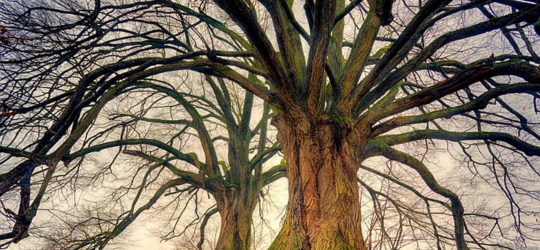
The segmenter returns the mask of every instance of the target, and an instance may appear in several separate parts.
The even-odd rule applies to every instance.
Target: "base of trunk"
[[[215,250],[249,250],[251,246],[251,232],[252,216],[254,208],[254,205],[249,202],[251,204],[246,204],[244,197],[235,195],[236,193],[230,189],[226,196],[228,198],[218,200],[218,207],[221,218],[221,227],[219,236]]]

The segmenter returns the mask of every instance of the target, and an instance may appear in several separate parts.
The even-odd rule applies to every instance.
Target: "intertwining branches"
[[[278,149],[261,142],[255,146],[243,140],[266,137],[266,117],[271,109],[287,163],[289,183],[289,207],[283,229],[271,248],[367,248],[363,237],[380,237],[369,248],[390,249],[410,241],[410,235],[426,239],[415,246],[421,249],[425,245],[440,249],[455,246],[459,249],[505,246],[511,240],[524,244],[535,240],[534,211],[531,204],[539,203],[536,181],[540,172],[534,159],[540,155],[537,116],[540,80],[538,41],[540,7],[537,1],[488,0],[462,1],[379,1],[180,1],[158,0],[137,2],[121,1],[75,1],[71,3],[45,2],[33,5],[13,4],[2,7],[1,14],[5,17],[0,36],[4,79],[2,93],[2,135],[7,143],[2,143],[3,162],[11,164],[8,171],[2,174],[2,194],[21,188],[19,212],[6,213],[13,221],[38,207],[40,202],[29,203],[29,179],[37,167],[52,177],[59,161],[69,162],[89,153],[114,148],[118,157],[134,157],[153,164],[145,173],[172,181],[152,172],[161,170],[213,195],[219,205],[218,192],[247,187],[260,191],[260,186],[248,186],[244,169],[248,169],[258,185],[283,175],[283,167],[272,168],[265,175],[259,164]],[[459,164],[460,179],[479,189],[443,182],[443,175],[436,173],[435,151],[449,152]],[[361,216],[355,175],[359,169],[362,177],[359,181],[374,212],[374,223],[364,223],[364,229],[379,234],[364,234],[356,220]],[[116,110],[98,130],[96,124],[107,110],[107,104],[118,98],[133,101],[138,110]],[[502,195],[499,206],[476,204],[471,198],[482,187]],[[191,71],[185,81],[206,82],[198,87],[211,89],[212,97],[192,85],[175,85],[166,76],[182,71]],[[259,125],[249,126],[254,95],[269,104]],[[246,168],[232,168],[217,158],[216,142],[228,142],[228,160],[247,163]],[[227,106],[238,86],[249,93],[242,98],[242,111]],[[201,150],[192,154],[180,147],[185,136],[197,139]],[[165,142],[148,131],[180,131]],[[235,154],[238,145],[256,148],[259,155]],[[19,240],[22,234],[15,230],[3,238]],[[381,178],[380,186],[365,180],[368,176]],[[370,158],[380,158],[384,164],[369,165]],[[407,193],[416,198],[400,199],[396,194]],[[12,228],[28,228],[25,220]],[[346,204],[353,204],[351,209],[340,211]],[[43,44],[35,44],[35,38],[43,38]]]
[[[205,52],[194,51],[189,41],[174,40],[167,42],[168,38],[179,36],[184,32],[172,33],[176,27],[169,25],[167,33],[161,22],[136,21],[126,26],[125,22],[139,12],[154,13],[150,3],[130,4],[121,7],[103,6],[97,0],[94,5],[85,6],[54,3],[34,6],[7,6],[3,13],[11,18],[5,29],[36,35],[52,28],[52,32],[42,35],[51,39],[43,39],[38,55],[24,43],[4,43],[5,72],[6,78],[2,134],[7,143],[2,144],[3,161],[15,166],[2,175],[2,195],[11,196],[19,187],[21,194],[18,214],[12,211],[13,203],[3,206],[6,218],[14,224],[7,224],[2,239],[11,239],[2,245],[16,242],[25,237],[46,190],[63,190],[70,185],[74,192],[86,184],[93,184],[110,173],[119,156],[130,155],[153,164],[148,170],[140,168],[129,177],[127,190],[117,192],[114,197],[121,198],[132,190],[140,192],[133,198],[131,212],[121,215],[114,227],[84,241],[79,247],[102,247],[126,228],[140,213],[149,208],[166,192],[183,185],[189,185],[177,197],[202,189],[218,198],[220,208],[227,212],[227,202],[237,200],[235,188],[242,186],[240,194],[252,202],[246,205],[246,213],[252,213],[262,187],[283,176],[284,166],[277,166],[266,172],[262,171],[263,163],[278,152],[277,145],[268,146],[266,118],[253,127],[251,109],[263,110],[251,94],[228,93],[226,79],[207,76],[202,79],[192,76],[185,80],[201,82],[200,85],[159,80],[152,77],[166,72],[198,68],[202,73],[213,69],[214,75],[245,81],[254,86],[254,92],[261,88],[259,83],[201,56],[209,55],[240,57],[250,56],[249,52],[222,52],[210,49]],[[109,148],[117,148],[118,153],[109,164],[98,170],[90,170],[79,158]],[[74,39],[72,47],[66,47],[66,41],[57,37],[71,32],[90,22],[99,33],[87,37],[85,41]],[[31,31],[25,28],[28,23],[17,23],[20,18],[42,13],[73,15],[75,20],[43,17],[42,24],[33,26]],[[163,184],[146,204],[137,209],[142,190],[152,187],[162,175],[177,177]],[[130,103],[129,110],[106,111],[119,98],[123,100],[139,100]],[[187,153],[179,151],[190,138],[198,138],[201,149]],[[31,200],[31,181],[41,183],[37,197]],[[166,47],[175,48],[184,42],[181,48],[174,51],[177,55],[170,58],[164,56]],[[229,152],[229,157],[220,158],[214,144]],[[23,71],[30,68],[31,64],[40,65],[40,71]],[[209,20],[205,15],[189,11],[189,15]],[[56,172],[57,165],[62,162],[69,168]],[[157,131],[173,131],[164,134],[148,133],[150,128]],[[249,232],[241,239],[249,247]],[[87,9],[92,9],[90,18],[82,14]],[[109,120],[100,132],[101,122],[104,118]],[[265,108],[262,117],[267,117],[269,109]],[[122,14],[112,18],[110,11]],[[252,67],[245,67],[255,73],[261,73]],[[108,140],[116,134],[121,136],[116,140]],[[181,29],[190,24],[183,20]],[[247,226],[249,231],[251,219],[248,215]],[[217,25],[217,29],[226,29],[224,25]],[[44,170],[46,175],[44,180],[40,175]],[[164,135],[173,136],[163,141]],[[201,92],[200,88],[213,90]],[[248,152],[258,152],[250,157]],[[157,115],[165,112],[170,116]],[[19,134],[33,137],[27,139]],[[96,12],[105,15],[97,17]]]

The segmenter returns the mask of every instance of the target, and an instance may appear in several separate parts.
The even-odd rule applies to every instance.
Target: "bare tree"
[[[164,71],[152,72],[151,60],[169,60],[156,56],[167,52],[160,50],[140,51],[141,58],[132,59],[126,51],[119,51],[120,62],[110,62],[110,56],[88,48],[114,43],[114,38],[108,38],[98,42],[97,36],[88,35],[88,44],[79,43],[76,39],[72,48],[64,49],[66,43],[61,38],[88,21],[98,23],[95,17],[85,17],[86,6],[75,3],[39,3],[34,6],[5,5],[2,13],[11,19],[4,28],[11,34],[19,33],[54,37],[49,41],[42,38],[43,44],[30,46],[30,37],[19,43],[4,43],[5,63],[6,86],[3,90],[4,102],[16,102],[6,105],[2,135],[11,140],[2,146],[3,162],[14,166],[2,175],[2,194],[7,202],[3,206],[7,232],[0,237],[7,241],[1,245],[6,246],[28,236],[28,230],[45,194],[69,192],[95,191],[95,187],[102,187],[104,192],[112,188],[102,183],[109,181],[116,183],[116,187],[105,202],[124,209],[117,219],[94,217],[99,221],[107,221],[109,226],[88,229],[86,214],[75,215],[75,222],[67,222],[73,232],[83,230],[84,234],[69,234],[70,240],[59,239],[54,245],[68,244],[69,249],[104,247],[111,240],[127,228],[141,213],[150,208],[163,196],[190,197],[184,204],[178,204],[181,218],[187,206],[198,206],[199,199],[190,199],[203,190],[215,199],[216,205],[191,221],[186,227],[200,226],[197,248],[202,249],[205,225],[212,215],[219,214],[222,221],[217,246],[222,249],[246,249],[250,247],[252,215],[263,187],[284,175],[284,165],[280,164],[263,172],[263,164],[279,151],[279,147],[268,139],[267,134],[269,107],[264,107],[251,93],[231,88],[224,78],[205,76],[156,75]],[[115,157],[109,162],[96,166],[89,166],[86,155],[106,149],[116,149]],[[121,155],[134,157],[147,163],[129,162],[130,168],[122,171],[131,175],[116,176],[113,170],[122,159]],[[26,22],[25,15],[37,15],[41,18],[31,25]],[[186,231],[175,228],[165,238],[174,238]],[[146,189],[156,191],[145,201],[143,193]],[[39,29],[58,30],[58,36],[51,32],[43,35]],[[130,197],[131,207],[119,200]],[[14,200],[19,200],[18,213],[14,212]],[[28,65],[42,66],[37,70],[27,69]],[[122,24],[122,20],[112,20],[113,26]],[[10,198],[20,189],[19,199]],[[59,17],[60,12],[76,20]],[[144,29],[148,27],[134,25],[131,29]],[[8,57],[29,57],[13,61]],[[26,92],[28,87],[34,88],[35,92]],[[100,232],[93,235],[84,230]],[[37,193],[32,202],[31,192]],[[96,25],[96,32],[104,32]],[[55,237],[48,236],[49,243]],[[44,53],[35,55],[34,50]]]
[[[539,227],[523,217],[533,215],[539,198],[534,179],[540,176],[535,160],[540,154],[538,124],[535,120],[540,77],[539,58],[537,54],[540,5],[534,0],[458,1],[439,0],[409,1],[374,0],[346,2],[342,0],[316,1],[184,1],[106,2],[97,1],[81,4],[81,11],[70,12],[71,5],[54,4],[44,8],[28,6],[13,22],[32,20],[35,12],[43,13],[38,17],[76,12],[73,24],[60,26],[71,33],[85,31],[90,35],[66,36],[66,43],[85,50],[71,49],[73,58],[82,58],[87,54],[97,69],[107,69],[106,73],[86,73],[82,81],[74,85],[81,88],[89,77],[104,93],[81,119],[78,127],[99,110],[100,101],[118,93],[120,89],[141,87],[155,90],[157,74],[188,70],[209,77],[220,77],[233,82],[274,107],[272,123],[276,128],[286,161],[289,186],[289,198],[284,226],[269,249],[368,249],[362,214],[358,181],[366,189],[375,208],[389,203],[400,218],[378,221],[381,228],[389,221],[397,224],[396,230],[380,231],[392,248],[391,239],[402,239],[401,232],[431,237],[425,244],[440,249],[451,247],[462,249],[502,246],[499,235],[511,230],[523,242],[535,241],[534,233]],[[465,181],[503,194],[506,200],[501,207],[480,209],[468,198],[479,190],[443,186],[430,158],[439,150],[446,150],[462,161],[461,176]],[[383,188],[356,176],[359,169],[393,184],[396,189]],[[409,191],[419,202],[402,204],[397,195]],[[9,147],[2,152],[18,152],[19,157],[28,157],[29,150],[20,151]],[[70,158],[69,153],[61,148],[53,155]],[[370,165],[372,158],[384,158],[385,164]],[[208,174],[223,180],[226,176],[209,170]],[[511,227],[503,229],[500,225],[509,218]],[[79,138],[74,131],[65,143]],[[493,224],[493,230],[484,230],[481,225]],[[39,34],[48,34],[49,28],[42,26]],[[45,151],[40,157],[51,155]],[[148,58],[148,52],[157,54]]]
[[[116,155],[123,154],[137,157],[148,162],[140,167],[131,170],[129,189],[134,189],[138,194],[131,199],[132,207],[121,217],[121,221],[112,232],[114,236],[126,228],[139,214],[152,206],[163,195],[183,197],[188,196],[188,201],[173,208],[179,213],[176,217],[181,218],[191,200],[194,206],[198,206],[196,195],[204,195],[201,190],[212,196],[216,204],[197,216],[186,227],[200,225],[200,239],[197,244],[200,249],[205,240],[204,229],[211,216],[219,213],[221,220],[221,230],[216,245],[218,249],[246,249],[250,246],[252,218],[262,187],[285,175],[284,166],[279,164],[263,172],[263,164],[279,151],[279,147],[267,140],[267,120],[269,108],[263,108],[261,103],[254,109],[256,102],[251,93],[242,91],[234,93],[232,89],[222,90],[228,85],[223,79],[207,77],[205,85],[197,86],[187,93],[179,93],[176,89],[188,89],[186,85],[174,85],[165,83],[160,80],[146,81],[136,88],[143,87],[140,91],[130,90],[125,96],[121,96],[118,104],[106,124],[99,125],[105,130],[96,134],[110,139],[111,128],[119,128],[120,138],[97,143],[92,142],[64,158],[69,161],[82,155],[110,148],[117,148]],[[184,233],[185,229],[176,228],[164,238],[170,239]],[[141,199],[144,190],[158,190],[144,203]],[[258,112],[255,119],[260,121],[252,124],[254,110]],[[112,235],[108,235],[100,245],[105,245]],[[200,92],[206,88],[212,89],[211,93]],[[120,191],[118,195],[122,195],[127,191]],[[186,82],[196,79],[187,78]],[[143,203],[139,208],[135,205]],[[241,92],[246,96],[240,97]],[[99,172],[105,171],[100,167]]]

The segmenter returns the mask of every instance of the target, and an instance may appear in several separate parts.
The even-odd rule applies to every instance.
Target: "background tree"
[[[200,225],[200,238],[196,246],[201,249],[204,242],[204,229],[210,217],[218,213],[222,219],[220,234],[215,245],[219,249],[246,249],[250,247],[252,217],[263,187],[284,175],[284,165],[280,164],[263,172],[263,164],[279,151],[278,146],[267,139],[268,108],[262,105],[251,93],[230,88],[226,80],[209,76],[183,75],[167,75],[165,70],[153,68],[150,64],[166,61],[165,54],[172,52],[152,47],[140,50],[135,60],[124,50],[105,53],[76,47],[100,47],[114,43],[114,38],[92,40],[97,36],[88,35],[90,45],[76,42],[68,49],[61,38],[84,22],[98,22],[95,16],[87,19],[85,6],[75,3],[42,3],[35,6],[4,6],[8,29],[24,35],[30,34],[41,38],[42,44],[31,47],[26,40],[20,44],[8,43],[4,48],[6,84],[4,90],[5,102],[23,99],[7,106],[2,136],[12,139],[1,147],[8,172],[2,175],[2,194],[7,202],[3,205],[6,224],[3,247],[24,238],[45,194],[49,197],[58,194],[87,192],[95,194],[111,192],[104,200],[93,200],[107,205],[95,209],[115,209],[118,217],[75,215],[74,222],[66,221],[71,230],[68,239],[48,239],[54,246],[71,249],[86,248],[102,248],[129,226],[141,213],[153,206],[162,195],[174,196],[181,200],[173,217],[182,218],[187,207],[196,206],[195,213],[199,213],[198,202],[202,190],[215,199],[216,204],[190,221],[187,227]],[[106,163],[102,161],[85,163],[86,155],[111,148],[116,150],[115,156]],[[127,162],[118,175],[116,162],[126,160],[120,155],[131,156],[148,163]],[[30,24],[22,16],[37,13],[50,13]],[[145,24],[128,27],[152,33],[153,26],[162,23]],[[113,29],[122,24],[122,20],[107,20],[99,24]],[[146,41],[137,41],[136,37],[125,37],[134,49],[145,45]],[[174,228],[165,238],[174,238],[187,230]],[[29,207],[31,188],[38,185],[37,196]],[[13,212],[13,200],[20,200],[18,213]],[[148,200],[144,201],[145,190],[155,190]],[[82,20],[74,20],[53,15],[60,13]],[[11,198],[19,189],[21,193],[19,199]],[[31,138],[21,138],[20,133],[25,133]],[[35,54],[33,50],[41,50],[44,54]],[[28,86],[36,91],[26,93]],[[52,31],[44,35],[39,30]],[[115,56],[121,60],[109,62]],[[67,167],[57,169],[58,163]],[[10,57],[24,57],[12,61]],[[85,204],[71,204],[79,208]],[[35,64],[37,69],[26,69]],[[119,76],[115,70],[124,71]],[[103,32],[97,25],[96,32]],[[21,98],[18,91],[24,92]],[[50,148],[56,149],[48,154]]]
[[[221,89],[227,86],[224,80],[207,77],[208,86],[196,85],[189,94],[177,92],[176,89],[190,89],[186,84],[164,84],[161,80],[147,81],[132,86],[141,90],[135,91],[131,90],[121,97],[113,113],[109,114],[109,122],[99,125],[105,129],[96,134],[109,139],[105,142],[95,143],[93,138],[79,150],[63,158],[65,161],[108,148],[117,148],[116,156],[121,153],[140,158],[148,163],[130,171],[121,169],[134,163],[121,164],[117,170],[108,170],[129,173],[128,190],[120,190],[117,194],[112,196],[110,202],[130,190],[136,191],[137,195],[131,201],[131,208],[120,217],[121,221],[99,241],[91,246],[101,246],[124,230],[138,215],[152,206],[162,195],[188,197],[186,204],[179,204],[174,209],[179,214],[170,217],[178,219],[185,216],[184,212],[191,200],[197,207],[198,197],[204,194],[203,190],[215,199],[215,204],[193,220],[189,225],[200,225],[200,240],[197,245],[200,249],[204,241],[204,230],[207,222],[214,214],[219,213],[221,220],[221,229],[216,245],[216,249],[246,249],[250,248],[251,230],[253,213],[258,201],[259,194],[264,186],[285,175],[284,165],[278,165],[263,172],[263,164],[280,150],[276,144],[270,144],[266,137],[268,108],[264,109],[259,103],[257,123],[253,124],[252,113],[254,102],[252,93],[246,93],[241,102],[239,98],[243,91],[235,92],[231,89]],[[157,190],[146,203],[141,200],[140,195],[145,190]],[[164,238],[172,239],[187,230],[176,228]],[[117,140],[111,140],[112,127],[122,132]],[[203,92],[205,88],[212,89],[214,93]],[[96,171],[104,172],[103,167]],[[188,77],[186,81],[195,80]],[[143,203],[139,208],[135,205]]]
[[[529,219],[539,199],[534,180],[540,176],[535,160],[540,153],[538,128],[532,117],[536,115],[540,76],[539,59],[536,51],[540,9],[538,2],[530,0],[462,1],[400,1],[378,0],[346,2],[342,0],[318,1],[196,1],[103,2],[98,0],[82,5],[87,12],[76,20],[87,20],[85,16],[95,16],[97,21],[80,23],[82,27],[96,30],[96,41],[108,41],[85,46],[91,52],[109,54],[102,61],[116,61],[122,68],[108,70],[119,75],[132,71],[131,84],[159,73],[188,70],[229,79],[276,108],[271,122],[276,128],[286,161],[289,184],[289,198],[284,225],[270,249],[367,249],[363,226],[358,181],[369,192],[374,209],[387,200],[398,216],[406,216],[407,220],[379,220],[381,228],[388,222],[399,223],[396,230],[381,231],[386,241],[405,231],[430,237],[424,243],[442,249],[451,246],[461,249],[503,246],[495,232],[519,236],[521,242],[536,240],[531,233],[539,228]],[[506,199],[505,205],[496,209],[477,207],[469,198],[476,190],[442,185],[433,165],[437,150],[443,149],[455,154],[469,174],[458,176],[467,182],[501,192]],[[358,169],[396,184],[396,189],[384,188],[357,178]],[[136,61],[139,54],[148,50],[163,51],[162,59]],[[403,204],[398,195],[405,191],[414,194],[421,203]],[[56,5],[47,9],[36,9],[47,13],[62,12],[68,7]],[[20,20],[30,19],[32,11],[22,11]],[[122,82],[114,81],[105,89],[112,90]],[[499,227],[508,218],[511,228]],[[494,225],[492,230],[482,228],[486,223]],[[152,29],[133,29],[143,24]],[[164,23],[177,25],[173,29]]]

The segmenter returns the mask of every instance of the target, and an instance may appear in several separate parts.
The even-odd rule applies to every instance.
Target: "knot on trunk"
[[[327,125],[331,133],[332,137],[333,146],[335,150],[339,151],[343,143],[343,140],[350,130],[352,126],[351,123],[347,117],[329,117],[324,115],[320,117],[319,116],[318,121],[320,125]]]

